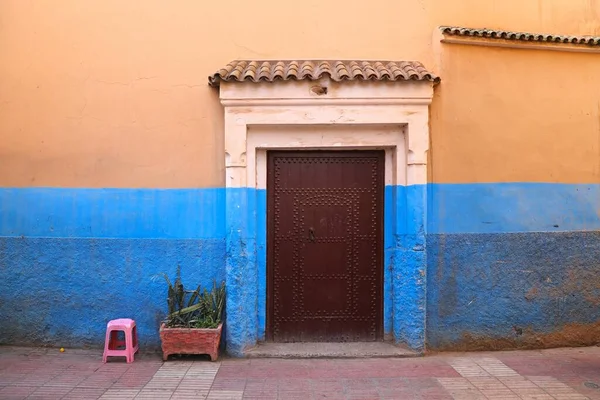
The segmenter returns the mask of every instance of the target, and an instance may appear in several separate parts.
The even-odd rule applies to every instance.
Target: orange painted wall
[[[224,3],[183,0],[168,3],[160,0],[83,2],[78,0],[5,0],[0,3],[0,186],[132,187],[206,187],[223,185],[222,113],[216,90],[207,87],[207,76],[234,58],[310,58],[419,59],[442,77],[431,110],[432,122],[431,179],[436,182],[496,182],[501,181],[566,182],[600,182],[600,55],[442,45],[440,54],[432,41],[434,29],[443,24],[565,34],[600,34],[600,1],[594,0],[438,0],[384,1],[371,8],[362,1],[330,2],[306,0],[301,7],[284,7],[280,1],[268,0],[253,2],[234,0]]]
[[[600,183],[600,67],[600,54],[493,48],[449,44],[442,47],[442,83],[436,90],[431,113],[432,146],[431,153],[433,181],[446,183],[463,182],[527,182]]]

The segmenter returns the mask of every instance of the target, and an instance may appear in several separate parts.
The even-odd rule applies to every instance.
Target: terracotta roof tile
[[[365,61],[361,60],[347,61],[313,61],[309,60],[293,61],[282,60],[278,61],[272,60],[253,61],[249,60],[237,60],[231,62],[209,77],[209,84],[215,87],[219,86],[220,82],[238,82],[242,81],[255,82],[273,82],[279,80],[317,80],[325,76],[337,82],[348,80],[393,81],[427,81],[439,84],[440,78],[428,71],[420,62],[412,61]]]
[[[594,46],[600,46],[600,37],[588,36],[572,36],[532,33],[507,31],[499,30],[493,30],[484,28],[480,29],[460,27],[445,26],[441,26],[440,29],[443,35],[481,38],[505,40],[538,42],[572,44]]]

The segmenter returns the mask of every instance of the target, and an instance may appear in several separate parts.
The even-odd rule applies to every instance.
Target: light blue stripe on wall
[[[52,237],[133,238],[159,238],[192,239],[225,238],[225,188],[173,189],[96,189],[74,188],[0,188],[0,236]]]
[[[428,196],[428,233],[504,233],[527,232],[577,231],[600,230],[600,185],[596,184],[515,183],[479,183],[477,184],[430,184]]]
[[[225,238],[225,188],[169,189],[102,189],[68,188],[2,188],[0,192],[0,236],[128,238]],[[600,230],[600,184],[498,183],[475,184],[428,184],[427,223],[429,233],[489,233]],[[412,233],[415,224],[403,215],[398,215],[399,232]],[[386,203],[394,199],[386,193]],[[399,201],[404,202],[404,196],[398,196]],[[411,190],[399,186],[398,190]]]

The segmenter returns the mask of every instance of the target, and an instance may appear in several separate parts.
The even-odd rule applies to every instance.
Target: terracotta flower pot
[[[162,344],[163,360],[167,360],[168,356],[172,354],[208,354],[212,361],[216,361],[218,357],[218,351],[220,343],[222,328],[222,324],[213,329],[183,328],[167,328],[163,322],[160,328],[160,336]]]

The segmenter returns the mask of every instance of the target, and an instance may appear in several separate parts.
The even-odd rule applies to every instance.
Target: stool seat
[[[126,357],[127,364],[134,361],[134,355],[139,349],[136,324],[133,319],[123,318],[112,320],[107,323],[105,343],[103,358],[103,362],[106,363],[108,356],[117,356]],[[122,332],[124,336],[124,340],[119,338],[119,332]]]
[[[107,324],[108,327],[124,327],[132,329],[135,325],[135,321],[131,319],[125,318],[120,318],[122,319],[117,319],[109,321]]]

